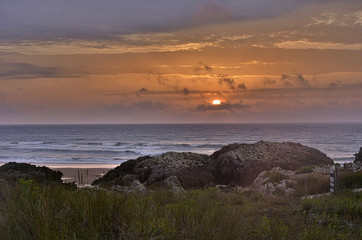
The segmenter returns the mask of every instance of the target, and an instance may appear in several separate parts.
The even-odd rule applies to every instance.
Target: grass
[[[10,186],[8,190],[0,189],[0,238],[4,240],[13,239],[129,239],[262,239],[361,239],[361,205],[362,193],[345,192],[325,198],[302,201],[298,198],[268,198],[254,192],[235,192],[223,193],[214,188],[199,190],[192,190],[178,196],[166,191],[158,191],[145,194],[124,194],[100,190],[82,189],[71,189],[58,184],[42,186],[37,184],[30,180],[21,180],[14,186]]]
[[[294,172],[297,174],[311,173],[315,171],[314,170],[315,166],[303,166],[299,168]]]
[[[339,180],[339,187],[342,189],[361,188],[362,188],[362,172],[360,171],[358,172],[342,172],[340,173],[338,178]]]

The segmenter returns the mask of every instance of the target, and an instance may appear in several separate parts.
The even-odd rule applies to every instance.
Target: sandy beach
[[[98,165],[94,164],[84,165],[79,165],[71,164],[67,165],[63,164],[64,165],[46,165],[53,170],[62,172],[63,174],[62,178],[63,182],[67,183],[74,182],[79,185],[89,185],[96,179],[102,176],[108,172],[110,170],[116,167],[118,165]]]

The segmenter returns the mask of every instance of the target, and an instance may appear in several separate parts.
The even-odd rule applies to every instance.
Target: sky
[[[290,122],[362,122],[362,1],[358,0],[272,0],[108,0],[0,0],[0,124],[63,124],[144,123],[229,123]],[[220,105],[212,105],[215,99],[222,101]]]

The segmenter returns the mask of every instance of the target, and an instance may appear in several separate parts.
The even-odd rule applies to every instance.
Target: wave
[[[46,149],[39,148],[35,149],[29,149],[33,152],[47,152],[51,154],[52,153],[71,154],[93,154],[97,155],[102,154],[121,154],[136,155],[140,154],[140,153],[130,150],[119,151],[115,150],[94,150],[74,149]]]
[[[42,143],[44,145],[52,144],[56,144],[58,142],[47,141]]]
[[[126,145],[126,143],[121,142],[118,142],[112,146],[119,146]]]
[[[214,148],[212,149],[217,148],[221,148],[225,146],[226,145],[218,144],[200,144],[202,145],[197,145],[194,147],[203,148]]]
[[[102,146],[103,144],[104,143],[94,142],[89,142],[84,145],[91,145]]]
[[[10,142],[10,144],[15,145],[20,144],[16,141],[12,141],[14,142]]]

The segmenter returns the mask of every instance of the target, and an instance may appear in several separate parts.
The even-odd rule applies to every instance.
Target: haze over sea
[[[362,123],[312,123],[294,124],[153,124],[131,125],[0,125],[0,164],[12,161],[31,163],[41,165],[52,165],[57,164],[64,165],[71,164],[80,165],[85,164],[118,165],[126,160],[145,155],[155,155],[170,151],[203,153],[210,154],[224,146],[231,143],[254,143],[261,140],[279,142],[297,142],[317,149],[325,153],[336,162],[349,162],[354,160],[354,155],[362,145]]]

